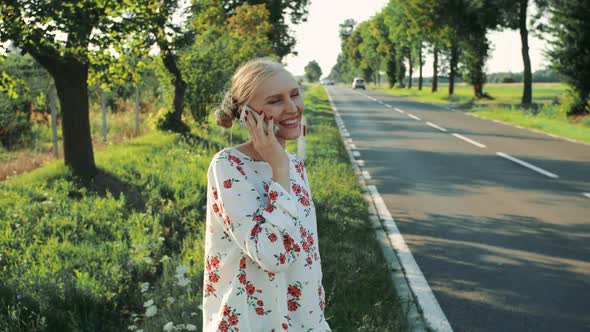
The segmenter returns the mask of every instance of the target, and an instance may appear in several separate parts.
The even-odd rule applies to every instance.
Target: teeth
[[[297,119],[292,120],[287,121],[279,122],[284,125],[291,125],[297,123]]]

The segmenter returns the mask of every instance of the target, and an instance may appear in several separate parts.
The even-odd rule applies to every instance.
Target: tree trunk
[[[174,93],[174,97],[173,102],[174,110],[172,116],[172,120],[178,123],[182,123],[182,115],[184,108],[184,103],[187,86],[186,82],[183,80],[181,72],[177,65],[176,57],[175,56],[170,49],[168,43],[161,41],[158,43],[162,51],[161,55],[165,66],[168,71],[172,76],[171,82],[175,88]]]
[[[96,167],[93,152],[89,120],[88,85],[87,87],[88,70],[87,66],[71,58],[66,60],[57,61],[55,71],[52,71],[61,108],[62,120],[62,130],[65,164],[71,168],[75,174],[88,177],[92,176],[96,174]]]
[[[456,41],[453,41],[451,47],[450,68],[449,79],[449,83],[448,94],[453,96],[454,92],[454,81],[456,73],[456,69],[458,58],[458,46],[456,45]]]
[[[524,66],[524,71],[523,75],[524,81],[524,86],[522,98],[522,105],[529,106],[532,102],[532,79],[531,64],[529,55],[528,36],[528,32],[526,23],[527,15],[528,0],[520,0],[519,25],[520,34],[522,47],[521,48]]]
[[[433,54],[434,58],[433,63],[433,74],[432,87],[432,91],[433,93],[437,91],[438,87],[438,54],[439,50],[435,44]]]
[[[420,43],[418,52],[419,60],[419,72],[418,89],[421,90],[422,90],[423,82],[423,67],[422,48],[422,44]]]
[[[411,89],[412,85],[413,71],[413,66],[412,51],[410,50],[408,58],[409,62],[409,78],[408,89]]]

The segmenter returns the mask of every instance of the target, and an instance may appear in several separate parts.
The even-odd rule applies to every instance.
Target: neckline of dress
[[[243,158],[247,159],[252,162],[254,163],[261,164],[269,164],[265,161],[261,160],[255,160],[251,157],[242,152],[235,147],[228,148],[236,152],[242,156]]]

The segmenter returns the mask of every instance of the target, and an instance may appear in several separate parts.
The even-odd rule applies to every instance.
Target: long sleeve
[[[209,195],[211,195],[212,208],[215,213],[217,222],[221,224],[228,235],[240,248],[247,255],[262,268],[269,272],[279,273],[285,270],[298,259],[301,251],[299,242],[297,198],[289,193],[277,182],[271,180],[267,182],[263,181],[264,187],[262,194],[257,190],[240,165],[235,162],[230,154],[229,158],[219,157],[213,159],[208,171]]]

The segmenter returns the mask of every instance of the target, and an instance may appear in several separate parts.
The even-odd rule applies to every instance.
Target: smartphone
[[[244,105],[240,113],[240,117],[239,122],[242,127],[247,129],[247,123],[245,118],[246,116],[246,111],[247,109],[249,115],[253,118],[255,123],[257,124],[259,120],[260,114],[247,105]],[[264,132],[268,134],[268,120],[265,119],[263,123],[263,128]],[[276,124],[273,124],[273,129],[275,136],[279,128]]]

